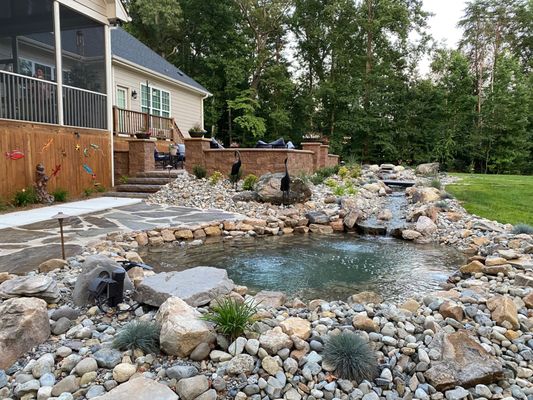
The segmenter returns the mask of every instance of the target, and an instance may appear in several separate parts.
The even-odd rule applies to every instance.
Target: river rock
[[[50,327],[46,303],[44,300],[35,298],[12,298],[0,304],[0,370],[9,368],[18,358],[36,346],[46,341],[50,335]]]
[[[517,308],[513,301],[510,297],[506,296],[500,296],[496,295],[491,297],[487,300],[487,306],[491,312],[492,319],[500,325],[504,326],[509,323],[512,329],[518,329],[520,326],[518,319]]]
[[[484,267],[484,264],[477,260],[474,260],[469,263],[465,265],[462,265],[460,268],[461,273],[468,274],[473,274],[478,273],[482,271]]]
[[[308,219],[310,224],[325,224],[329,223],[329,217],[325,212],[321,211],[310,211],[305,214],[305,218],[307,218]]]
[[[209,383],[205,375],[197,375],[197,376],[180,380],[176,386],[176,390],[178,394],[180,399],[187,400],[192,400],[196,398],[200,395],[205,392],[209,389]]]
[[[503,377],[503,369],[502,365],[498,359],[490,354],[466,331],[462,330],[451,334],[439,332],[431,342],[430,349],[434,349],[439,352],[438,360],[432,362],[432,367],[423,374],[431,385],[441,392],[450,389],[460,386],[467,388],[480,384],[489,384],[495,382]]]
[[[194,308],[190,306],[184,301],[177,297],[169,297],[161,306],[156,316],[156,320],[161,327],[160,341],[161,349],[171,355],[176,355],[180,357],[186,357],[201,343],[208,342],[212,334],[211,327],[207,322],[200,320],[201,314]]]
[[[266,203],[279,204],[283,203],[283,194],[280,189],[281,180],[285,174],[283,173],[275,173],[271,174],[265,174],[260,177],[255,186],[255,190],[259,200]],[[301,179],[297,177],[291,176],[290,179],[290,190],[288,198],[286,202],[291,204],[298,203],[304,203],[310,199],[312,195],[312,192],[308,185]]]
[[[239,354],[231,359],[228,363],[226,369],[229,374],[235,375],[239,375],[243,373],[245,374],[249,374],[253,371],[255,364],[254,358],[247,354]]]
[[[292,347],[293,343],[289,336],[282,332],[281,328],[277,327],[264,333],[259,337],[260,346],[266,350],[269,354],[274,355],[280,350],[286,348],[290,349]]]
[[[348,298],[348,303],[351,304],[367,304],[371,303],[375,304],[379,304],[383,302],[383,297],[378,294],[372,291],[364,291],[353,295]]]
[[[343,222],[345,226],[349,229],[350,229],[354,228],[359,219],[361,218],[362,214],[359,210],[355,209],[350,209],[346,214],[344,217]]]
[[[282,292],[272,291],[268,291],[264,290],[257,293],[254,297],[254,301],[259,307],[266,308],[276,308],[280,307],[284,305],[287,299],[286,295]]]
[[[434,232],[438,229],[436,224],[428,217],[424,216],[420,216],[417,221],[416,224],[415,228],[416,230],[424,235],[428,235]]]
[[[178,396],[167,386],[147,378],[143,377],[138,377],[118,386],[106,394],[105,395],[93,398],[93,400],[133,400],[131,399],[140,400],[177,400]]]
[[[121,363],[117,365],[116,365],[113,370],[113,379],[118,382],[121,383],[126,381],[130,379],[129,378],[135,374],[137,369],[135,365],[127,363]]]
[[[420,232],[413,230],[405,229],[403,230],[402,231],[402,238],[406,240],[414,240],[418,238],[422,235]]]
[[[282,328],[283,332],[290,336],[295,335],[301,339],[306,340],[310,337],[311,329],[311,323],[307,320],[297,317],[291,317],[281,322],[279,326]]]
[[[29,297],[40,298],[51,304],[59,302],[60,296],[59,290],[55,280],[49,277],[41,275],[37,275],[33,276],[24,276],[8,280],[0,284],[0,298],[5,299],[16,297]]]
[[[214,299],[227,294],[231,292],[234,286],[233,281],[228,278],[226,269],[201,266],[182,271],[165,272],[146,277],[144,279],[137,289],[136,296],[137,301],[153,306],[158,307],[171,297],[179,297],[190,305],[195,307],[207,304]]]
[[[415,174],[420,175],[428,176],[429,175],[436,175],[438,172],[440,167],[439,163],[424,163],[418,165],[415,170]]]
[[[116,269],[123,269],[122,266],[115,261],[103,255],[91,255],[86,258],[81,271],[77,278],[73,294],[73,300],[76,305],[81,306],[89,304],[91,300],[88,288],[91,281],[105,273],[110,276]],[[124,282],[124,290],[133,290],[133,285],[127,274],[126,274]]]

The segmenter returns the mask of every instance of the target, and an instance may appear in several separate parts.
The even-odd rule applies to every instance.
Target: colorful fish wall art
[[[84,148],[83,153],[85,157],[89,157],[89,150],[88,148]]]
[[[86,164],[83,164],[82,166],[85,171],[89,174],[90,174],[93,180],[97,179],[96,178],[96,174],[93,171],[91,167]]]
[[[40,152],[40,154],[41,154],[51,146],[54,140],[54,138],[50,138],[47,142],[42,148]]]
[[[56,165],[54,169],[53,169],[51,173],[51,177],[55,177],[59,173],[61,169],[61,165]]]
[[[22,151],[18,150],[13,150],[9,152],[6,152],[5,154],[6,158],[13,160],[17,160],[23,158],[24,158],[24,154]]]

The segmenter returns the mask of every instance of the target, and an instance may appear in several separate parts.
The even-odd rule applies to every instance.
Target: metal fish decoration
[[[50,147],[54,140],[54,138],[50,138],[47,142],[42,148],[40,152],[41,153],[45,152],[44,151]]]
[[[5,154],[6,158],[8,158],[12,160],[16,160],[20,159],[24,157],[24,153],[22,151],[18,150],[13,150],[9,152],[6,152]]]
[[[89,157],[89,152],[88,154],[89,149],[88,148],[84,148],[83,153],[85,157]]]
[[[90,147],[91,147],[96,150],[100,149],[98,148],[100,147],[96,144],[92,144],[91,142]]]
[[[85,171],[90,174],[93,174],[93,171],[91,167],[86,164],[83,164],[82,166]]]
[[[56,165],[54,169],[53,169],[51,173],[51,177],[53,177],[57,176],[57,175],[61,169],[61,165]]]

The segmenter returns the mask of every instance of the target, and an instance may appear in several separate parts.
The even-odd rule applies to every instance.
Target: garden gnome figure
[[[46,174],[44,166],[40,162],[36,167],[36,180],[35,184],[36,196],[38,201],[45,204],[49,204],[54,202],[54,197],[48,193],[47,186],[49,178]]]

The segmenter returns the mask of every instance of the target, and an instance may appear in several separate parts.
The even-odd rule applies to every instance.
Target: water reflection
[[[165,247],[145,249],[141,256],[158,271],[182,270],[197,266],[204,265],[227,269],[229,276],[238,284],[249,286],[251,291],[268,290],[279,290],[304,299],[322,298],[328,300],[340,299],[344,300],[351,294],[364,290],[373,290],[381,294],[388,300],[397,300],[437,289],[464,260],[464,256],[453,249],[439,246],[423,245],[382,237],[360,237],[349,235],[320,236],[316,235],[299,236],[295,235],[230,241],[189,248]]]

